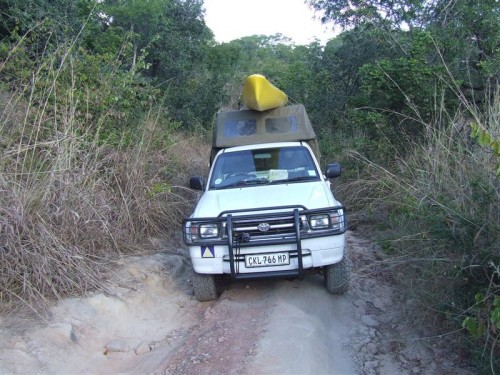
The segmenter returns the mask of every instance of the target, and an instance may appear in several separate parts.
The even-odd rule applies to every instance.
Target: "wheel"
[[[208,274],[199,274],[195,272],[193,275],[193,285],[195,297],[201,302],[206,301],[215,300],[217,297],[217,292],[215,280],[214,275]]]
[[[345,249],[343,259],[338,263],[326,266],[324,273],[325,282],[327,290],[332,294],[338,295],[343,294],[348,291],[349,287],[350,279],[350,261],[348,255],[347,249]]]

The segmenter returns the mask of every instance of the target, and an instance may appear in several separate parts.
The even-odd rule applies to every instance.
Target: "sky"
[[[332,25],[323,25],[319,19],[314,19],[315,13],[305,4],[304,0],[204,0],[204,6],[206,11],[205,18],[207,25],[215,35],[215,40],[220,43],[226,42],[246,36],[257,35],[273,35],[279,33],[292,39],[296,45],[306,45],[314,41],[315,36],[323,45],[336,35]]]

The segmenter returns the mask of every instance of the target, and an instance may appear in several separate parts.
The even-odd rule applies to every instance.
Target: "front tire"
[[[345,249],[343,259],[339,262],[335,264],[329,265],[325,267],[324,275],[326,287],[328,291],[332,294],[341,295],[348,291],[350,282],[350,261],[348,255],[347,249]]]
[[[193,282],[194,294],[198,301],[202,302],[207,301],[215,300],[217,297],[217,292],[215,280],[214,275],[210,274],[199,274],[194,271],[193,278]]]

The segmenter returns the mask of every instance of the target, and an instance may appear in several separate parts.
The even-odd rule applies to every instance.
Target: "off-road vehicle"
[[[193,280],[194,294],[201,302],[217,298],[217,290],[214,276],[226,274],[238,279],[281,277],[286,278],[303,277],[306,271],[316,271],[323,274],[328,291],[335,294],[345,293],[349,284],[349,264],[345,238],[347,226],[345,208],[333,196],[329,179],[340,176],[341,170],[339,164],[327,164],[324,170],[320,170],[319,151],[316,137],[304,107],[300,105],[292,105],[265,111],[245,110],[218,113],[216,120],[207,184],[200,176],[190,178],[190,188],[203,191],[191,216],[183,221],[184,240],[188,247],[195,274]]]

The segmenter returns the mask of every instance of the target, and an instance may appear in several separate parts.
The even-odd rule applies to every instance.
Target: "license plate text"
[[[266,254],[250,255],[245,255],[245,265],[247,268],[256,267],[275,266],[286,265],[290,265],[290,260],[289,253],[285,252],[281,253]]]

